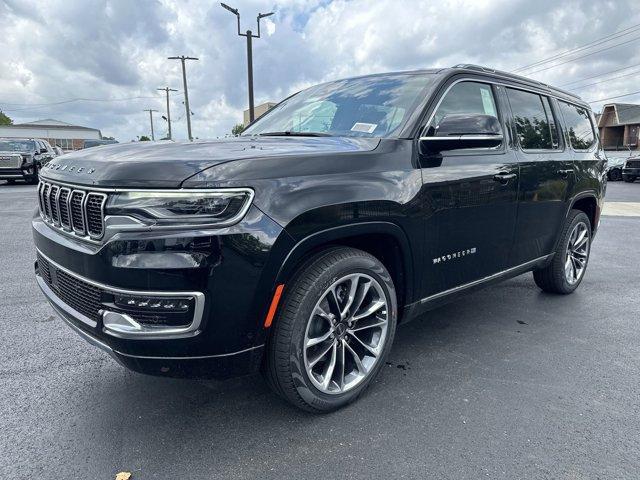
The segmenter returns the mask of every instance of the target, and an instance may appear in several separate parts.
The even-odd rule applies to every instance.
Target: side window
[[[460,82],[452,87],[448,92],[438,107],[432,120],[428,127],[427,136],[432,135],[435,128],[445,116],[452,114],[481,114],[497,116],[497,110],[495,101],[491,86],[487,84],[475,82]]]
[[[513,114],[518,138],[522,150],[555,150],[559,148],[559,136],[555,120],[548,97],[529,92],[508,88],[507,93]]]
[[[572,146],[575,150],[588,150],[594,145],[596,140],[589,114],[587,110],[583,108],[563,102],[559,102],[566,124],[568,131],[570,142]]]

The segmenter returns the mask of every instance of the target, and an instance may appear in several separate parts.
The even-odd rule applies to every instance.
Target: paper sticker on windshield
[[[377,128],[377,124],[364,123],[356,122],[351,129],[351,131],[361,132],[366,133],[373,133],[376,128]]]

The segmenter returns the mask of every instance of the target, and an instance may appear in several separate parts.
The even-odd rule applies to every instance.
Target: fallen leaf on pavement
[[[124,471],[116,474],[115,480],[130,480],[131,476],[131,473],[129,472],[124,472]]]

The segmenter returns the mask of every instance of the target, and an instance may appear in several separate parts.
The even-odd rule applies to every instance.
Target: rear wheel
[[[544,291],[552,293],[565,294],[572,293],[580,284],[584,276],[587,266],[590,252],[591,236],[591,227],[589,219],[583,211],[572,210],[568,217],[552,261],[547,267],[533,272],[535,283]]]
[[[629,183],[633,183],[636,179],[636,177],[634,176],[629,176],[627,175],[623,177],[625,182]]]
[[[339,247],[321,253],[304,266],[288,285],[268,343],[265,365],[265,373],[268,382],[274,391],[299,408],[312,412],[329,412],[354,401],[371,383],[383,365],[392,343],[397,319],[396,295],[392,279],[382,263],[370,254],[356,249]]]

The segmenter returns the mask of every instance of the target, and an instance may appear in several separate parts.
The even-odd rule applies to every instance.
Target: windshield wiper
[[[327,133],[315,132],[307,132],[285,131],[280,132],[267,132],[258,134],[258,136],[287,136],[310,137],[328,137],[333,136]]]

